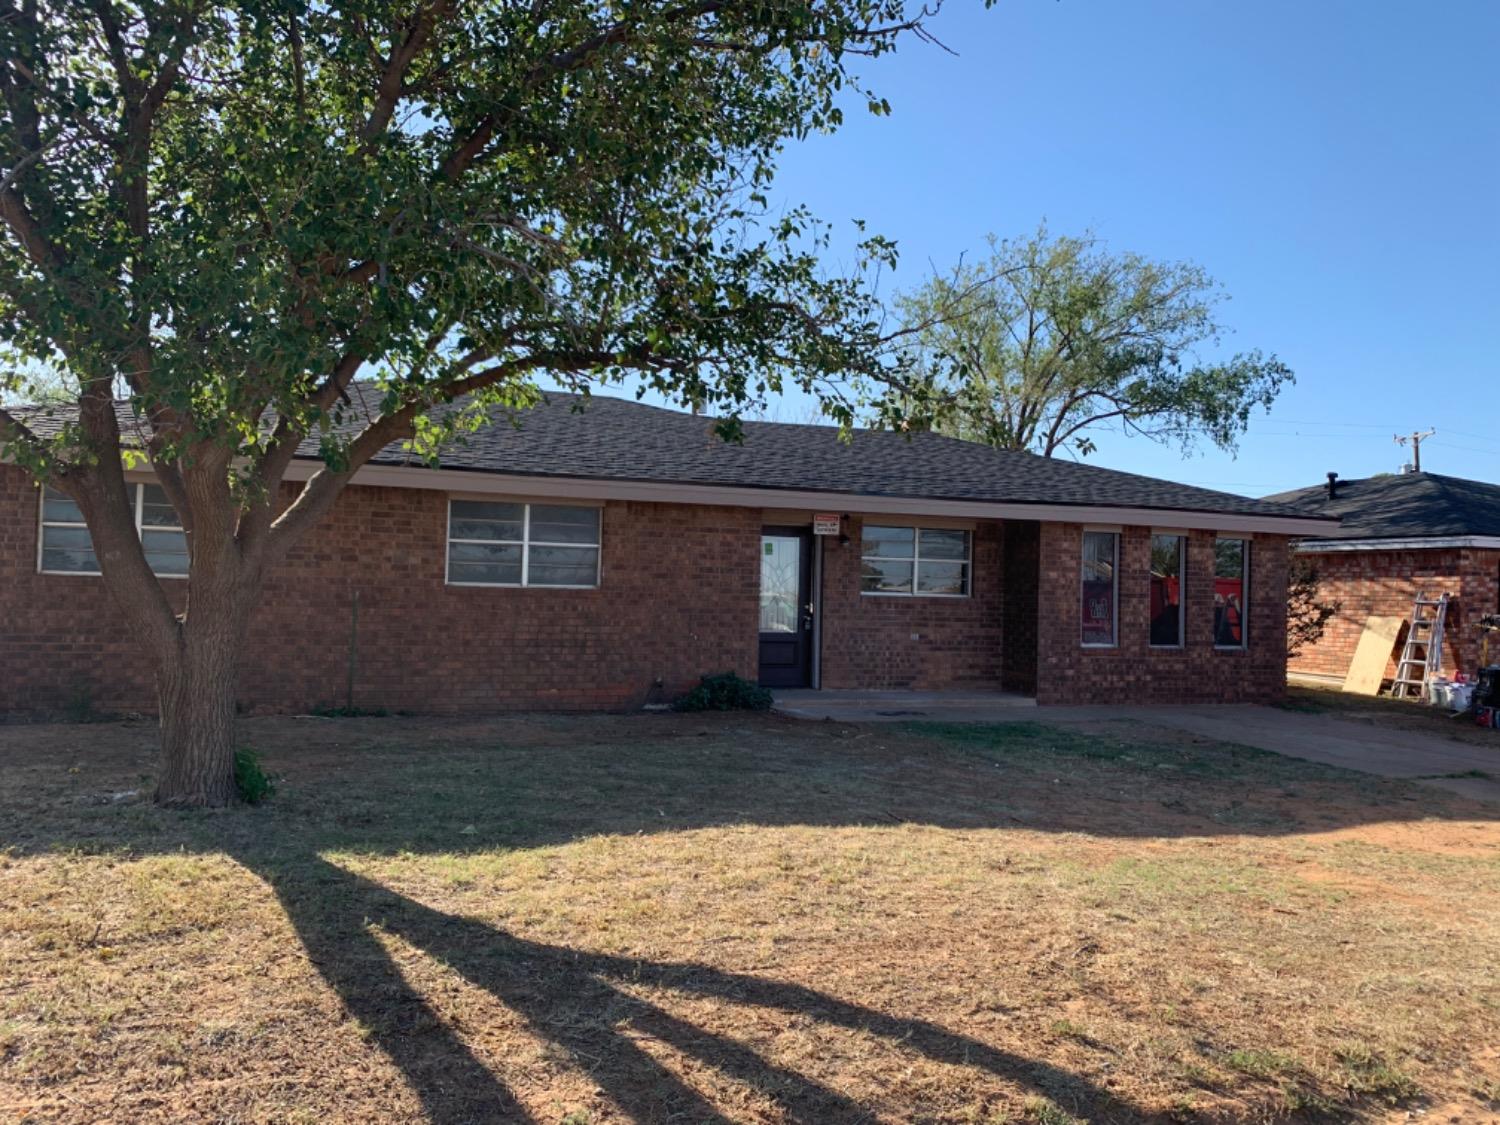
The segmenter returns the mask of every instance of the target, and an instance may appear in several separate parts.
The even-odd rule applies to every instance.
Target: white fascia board
[[[857,514],[925,515],[975,519],[1028,520],[1149,526],[1165,525],[1202,530],[1228,531],[1297,536],[1338,526],[1335,520],[1138,508],[990,502],[677,483],[517,475],[412,466],[365,465],[350,482],[355,485],[498,495],[519,498],[554,498],[618,500],[711,506],[797,508]],[[288,480],[305,480],[321,467],[317,462],[302,459],[288,468]]]
[[[1442,549],[1500,549],[1500,537],[1488,536],[1450,536],[1446,537],[1412,538],[1327,539],[1303,539],[1293,544],[1293,550],[1304,553],[1322,553],[1371,551]]]

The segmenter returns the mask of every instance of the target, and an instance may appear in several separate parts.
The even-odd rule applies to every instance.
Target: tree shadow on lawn
[[[542,847],[599,835],[684,831],[722,825],[886,826],[903,822],[961,829],[1003,828],[1127,837],[1284,834],[1424,818],[1489,819],[1482,807],[1437,792],[1253,750],[1120,727],[1083,731],[1042,725],[862,727],[739,716],[654,720],[470,724],[458,731],[418,719],[248,727],[282,787],[267,807],[187,814],[108,800],[108,790],[138,780],[151,752],[149,731],[134,731],[132,746],[92,760],[80,741],[76,761],[99,764],[79,772],[66,756],[7,762],[0,781],[0,836],[16,855],[66,849],[135,853],[226,852],[272,886],[315,966],[418,1092],[431,1121],[533,1121],[496,1073],[409,983],[370,925],[375,923],[487,991],[563,1052],[635,1121],[727,1122],[731,1118],[631,1039],[631,1028],[775,1098],[790,1121],[868,1121],[874,1109],[629,993],[634,983],[715,1002],[769,1009],[873,1036],[930,1059],[978,1069],[1098,1121],[1139,1121],[1150,1114],[1078,1075],[919,1020],[895,1016],[804,987],[694,964],[638,960],[528,941],[485,923],[441,912],[332,863],[325,854],[444,854]]]
[[[297,839],[310,851],[462,853],[559,845],[594,836],[651,834],[736,825],[833,827],[908,824],[965,830],[1006,829],[1087,834],[1104,839],[1290,835],[1423,819],[1495,820],[1497,809],[1434,789],[1126,721],[1053,727],[1041,723],[864,725],[821,723],[743,715],[546,717],[460,722],[366,718],[307,725],[284,719],[254,721],[244,731],[279,785],[269,805],[247,812],[181,814],[148,806],[156,741],[149,725],[52,727],[80,732],[65,744],[26,745],[29,728],[0,728],[0,845],[17,854],[63,850],[151,852],[253,848],[265,838]]]
[[[321,849],[466,851],[558,845],[593,836],[672,832],[731,825],[840,827],[909,824],[951,829],[1017,829],[1123,839],[1213,836],[1278,836],[1401,821],[1495,819],[1496,810],[1428,788],[1171,731],[1118,722],[1087,729],[1030,723],[852,726],[736,716],[676,717],[642,726],[655,737],[578,742],[557,748],[511,744],[451,748],[431,757],[378,743],[348,756],[370,775],[348,792],[318,783],[317,808],[306,810]]]
[[[642,1122],[686,1121],[727,1125],[734,1120],[635,1042],[629,1032],[639,1032],[772,1098],[787,1121],[818,1123],[869,1121],[874,1110],[806,1075],[778,1065],[740,1042],[709,1032],[621,989],[621,984],[642,985],[727,1004],[771,1009],[884,1040],[927,1059],[979,1070],[1065,1105],[1069,1111],[1097,1121],[1137,1121],[1149,1116],[1127,1101],[1065,1069],[1009,1053],[924,1020],[895,1017],[806,987],[691,963],[653,961],[585,952],[518,938],[495,926],[435,910],[315,855],[253,853],[234,857],[271,885],[318,971],[337,992],[348,1011],[402,1070],[432,1123],[531,1122],[537,1120],[407,980],[371,928],[377,925],[442,963],[519,1015],[532,1032],[556,1045],[631,1119]]]

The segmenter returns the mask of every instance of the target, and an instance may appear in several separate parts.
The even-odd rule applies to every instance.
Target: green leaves
[[[1198,348],[1214,349],[1224,332],[1214,315],[1223,295],[1204,271],[1190,263],[1158,263],[1132,253],[1111,253],[1092,237],[1052,237],[1043,225],[1031,238],[1002,242],[991,237],[989,258],[957,267],[900,300],[912,359],[920,374],[908,392],[910,399],[930,401],[939,429],[1006,448],[1029,449],[1049,456],[1066,447],[1084,456],[1097,450],[1091,433],[1106,425],[1190,449],[1202,437],[1231,452],[1256,408],[1268,410],[1281,388],[1295,378],[1285,363],[1256,351],[1223,359],[1200,360]]]
[[[878,308],[862,277],[829,278],[818,262],[827,230],[800,209],[771,214],[767,186],[786,140],[839,125],[844,89],[880,116],[891,107],[849,72],[849,62],[879,56],[923,17],[895,0],[705,3],[659,0],[538,6],[440,0],[355,0],[333,8],[291,0],[253,0],[208,6],[177,0],[104,0],[88,6],[44,0],[0,23],[0,176],[14,180],[0,251],[0,340],[79,390],[120,379],[161,461],[206,443],[232,451],[251,475],[288,442],[312,434],[327,465],[344,471],[370,453],[358,435],[383,430],[427,453],[479,417],[437,407],[466,394],[480,404],[523,401],[538,369],[584,386],[640,373],[666,394],[730,416],[790,382],[829,396],[832,417],[852,416],[838,385],[885,366]],[[358,419],[341,396],[354,376],[375,382],[383,412]],[[894,262],[895,244],[871,238],[864,249],[872,268]]]

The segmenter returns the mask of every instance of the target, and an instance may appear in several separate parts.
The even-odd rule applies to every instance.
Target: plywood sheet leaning
[[[1405,623],[1405,617],[1370,616],[1367,620],[1343,685],[1342,691],[1374,696],[1378,694],[1402,627]]]

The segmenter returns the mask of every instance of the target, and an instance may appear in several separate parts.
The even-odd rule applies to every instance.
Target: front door
[[[811,583],[812,538],[806,530],[765,528],[761,540],[761,558],[759,648],[759,683],[765,687],[801,688],[811,684],[813,606]]]

